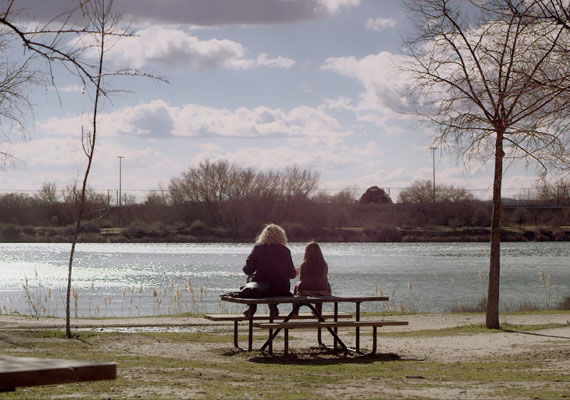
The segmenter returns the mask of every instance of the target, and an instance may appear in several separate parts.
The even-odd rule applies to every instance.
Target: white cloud
[[[265,66],[277,68],[290,68],[295,65],[295,61],[291,59],[280,56],[276,58],[270,58],[265,52],[256,57],[256,65],[261,66]]]
[[[201,40],[183,31],[156,26],[138,31],[136,37],[125,38],[117,43],[107,55],[122,67],[140,68],[148,64],[157,64],[163,66],[186,67],[199,70],[205,70],[229,66],[236,60],[242,59],[246,51],[242,45],[234,41],[226,39],[218,40],[219,39]]]
[[[64,86],[62,87],[58,87],[57,90],[61,92],[72,93],[84,93],[85,88],[83,85],[73,84],[71,85]]]
[[[356,107],[355,106],[351,104],[353,100],[347,97],[341,96],[335,99],[330,99],[328,98],[324,99],[326,107],[333,110],[340,110],[355,111]]]
[[[107,56],[122,68],[135,68],[139,69],[149,64],[169,68],[202,70],[209,70],[222,68],[237,69],[249,69],[258,67],[289,68],[295,66],[295,60],[281,56],[271,57],[265,53],[261,53],[254,59],[246,58],[247,51],[242,44],[228,39],[214,39],[202,40],[182,30],[169,28],[161,26],[154,26],[140,30],[134,37],[123,38],[107,51]]]
[[[377,31],[381,31],[387,28],[395,28],[397,25],[397,21],[393,19],[387,18],[378,18],[374,19],[370,18],[371,19],[368,19],[366,24],[365,27],[367,30]]]
[[[81,181],[87,164],[87,160],[83,152],[79,138],[51,137],[52,138],[37,139],[24,143],[10,145],[10,152],[23,161],[4,176],[4,186],[10,190],[38,190],[44,182],[54,182],[61,189],[77,180]],[[182,170],[187,164],[173,159],[169,156],[149,146],[137,149],[132,147],[118,144],[101,137],[96,146],[94,162],[88,182],[89,186],[101,192],[118,187],[118,171],[119,164],[117,155],[123,155],[122,166],[123,187],[127,189],[145,189],[156,188],[161,181],[167,180],[174,176],[174,171]]]
[[[327,10],[328,13],[332,14],[336,13],[343,7],[352,7],[360,5],[360,0],[317,0],[317,4],[318,3]]]
[[[372,110],[397,116],[394,112],[411,112],[413,106],[409,100],[410,92],[410,78],[398,66],[407,62],[408,58],[404,55],[397,55],[383,51],[375,55],[369,55],[360,59],[353,57],[332,57],[327,59],[321,69],[330,70],[357,80],[364,86],[365,92],[361,95],[358,107],[360,111]]]
[[[361,160],[361,155],[358,150],[344,153],[317,146],[306,146],[302,147],[288,146],[279,146],[270,148],[254,147],[244,147],[236,150],[224,151],[205,151],[196,155],[192,161],[196,164],[207,159],[212,160],[227,160],[244,167],[253,167],[264,170],[273,169],[279,169],[294,164],[302,168],[307,168],[315,170],[320,170],[329,168],[334,169],[357,165]]]
[[[288,112],[263,106],[252,108],[243,107],[233,111],[194,104],[188,104],[182,107],[170,106],[162,100],[156,100],[151,102],[100,115],[99,130],[100,135],[124,134],[154,138],[178,136],[183,137],[236,137],[321,136],[327,137],[353,135],[351,131],[345,129],[337,120],[320,109],[306,106],[295,107]],[[63,135],[72,135],[81,132],[81,124],[88,116],[65,118],[54,117],[44,122],[37,123],[37,128],[47,133]]]

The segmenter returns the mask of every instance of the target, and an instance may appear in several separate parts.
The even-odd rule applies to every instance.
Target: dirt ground
[[[379,352],[399,359],[441,363],[458,363],[517,358],[541,361],[541,374],[563,374],[566,378],[556,383],[560,394],[560,387],[567,388],[570,397],[570,313],[501,315],[501,324],[526,325],[560,324],[556,328],[522,332],[499,331],[495,333],[462,333],[455,335],[432,333],[420,336],[419,331],[433,330],[485,323],[483,314],[423,314],[388,317],[383,318],[409,321],[409,326],[382,327],[382,332],[417,332],[417,335],[382,335],[379,340]],[[201,361],[224,362],[228,354],[236,354],[231,342],[192,343],[188,342],[176,344],[144,339],[137,335],[122,335],[121,339],[104,344],[119,354],[180,358],[183,353]],[[166,331],[180,331],[203,332],[231,336],[233,328],[232,323],[218,323],[199,318],[161,318],[82,319],[72,320],[73,329],[116,330],[123,332]],[[414,385],[406,390],[396,390],[392,393],[394,398],[439,398],[443,399],[466,398],[486,398],[489,388],[484,385],[463,388],[459,385],[439,385],[432,387],[426,385]],[[11,332],[44,329],[64,329],[64,320],[49,318],[36,319],[24,317],[1,315],[0,320],[0,354],[15,355],[12,351],[6,354],[6,348],[1,339]],[[322,357],[311,350],[316,343],[316,333],[311,330],[297,330],[291,334],[290,349],[296,357]],[[349,398],[390,398],[390,388],[384,389],[381,396],[375,387],[376,383],[371,381],[368,389],[365,384],[352,388],[346,393],[335,391],[322,393],[323,398]],[[260,352],[241,352],[245,361],[259,361]],[[361,348],[371,348],[372,339],[369,333],[361,336]],[[342,330],[340,334],[350,347],[354,345],[354,335]],[[258,332],[254,346],[261,347],[264,332]],[[282,350],[282,340],[273,347],[278,355]],[[521,398],[525,398],[525,384],[516,383],[521,386]],[[240,334],[247,335],[246,325],[240,325]],[[178,397],[187,398],[195,397],[186,391]],[[330,336],[323,331],[324,342],[330,342]],[[168,397],[177,398],[176,392],[168,391]],[[409,374],[408,379],[424,379]],[[242,337],[241,347],[247,347]],[[217,379],[214,375],[204,379]]]

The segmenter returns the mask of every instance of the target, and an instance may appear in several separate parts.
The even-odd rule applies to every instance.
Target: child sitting
[[[328,266],[324,258],[319,245],[315,242],[310,242],[306,247],[302,264],[298,269],[300,280],[294,287],[294,295],[306,296],[315,295],[331,295],[331,288],[327,278],[328,270]],[[322,303],[318,303],[314,306],[320,313],[322,310]]]

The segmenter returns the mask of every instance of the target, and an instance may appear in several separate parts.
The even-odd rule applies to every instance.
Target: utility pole
[[[433,167],[432,188],[432,192],[433,202],[434,204],[436,199],[435,184],[435,150],[438,148],[434,146],[428,148],[431,150],[432,150],[432,163]]]
[[[125,156],[118,156],[119,162],[119,183],[118,204],[118,224],[120,228],[121,226],[121,214],[122,194],[122,160]]]
[[[121,201],[122,193],[122,159],[125,157],[123,156],[117,156],[117,157],[119,160],[119,188],[118,205],[119,209],[121,207],[122,199]]]

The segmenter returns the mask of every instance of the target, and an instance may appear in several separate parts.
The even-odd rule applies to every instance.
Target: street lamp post
[[[118,206],[120,209],[122,201],[122,199],[121,201],[122,193],[122,158],[123,160],[124,156],[119,156],[117,157],[119,160],[119,185],[118,202]]]
[[[435,150],[438,148],[434,146],[428,148],[431,150],[432,150],[432,161],[433,169],[432,167],[433,172],[432,179],[432,192],[433,202],[435,203],[436,196],[435,193]]]

